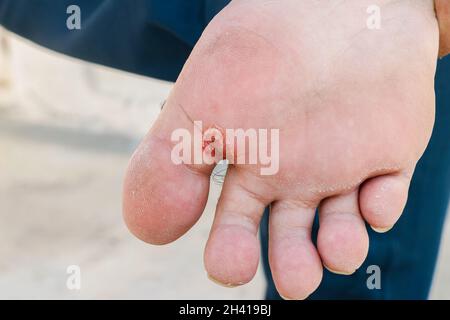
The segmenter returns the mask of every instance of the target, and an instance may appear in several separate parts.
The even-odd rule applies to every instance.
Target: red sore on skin
[[[216,142],[216,137],[215,135],[211,135],[211,137],[205,137],[205,133],[209,131],[213,131],[217,130],[220,134],[222,138],[222,141],[217,141],[218,145],[216,144],[211,152],[211,156],[214,157],[216,156],[216,149],[218,146],[222,146],[223,150],[222,155],[223,155],[222,159],[226,159],[226,149],[224,141],[225,141],[225,131],[220,127],[216,125],[213,125],[213,126],[207,129],[203,135],[202,147],[202,151],[206,151],[204,150],[210,145]]]
[[[202,151],[205,151],[206,147],[210,145],[211,143],[215,142],[215,136],[213,136],[208,140],[204,139],[202,145]],[[215,150],[214,148],[211,152],[211,156],[214,157],[215,157]]]

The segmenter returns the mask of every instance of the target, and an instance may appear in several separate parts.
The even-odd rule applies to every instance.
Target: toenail
[[[210,280],[216,284],[227,288],[233,288],[239,286],[234,284],[228,283],[229,284],[221,282],[210,275],[208,274],[207,276],[209,280]]]
[[[294,299],[286,297],[280,294],[280,296],[283,300],[288,301],[297,301],[306,300],[309,296],[308,294],[306,297],[298,299]]]
[[[375,232],[380,233],[385,233],[389,231],[393,228],[393,226],[389,227],[382,228],[378,228],[371,226],[371,227]]]
[[[354,274],[356,270],[355,270],[351,272],[341,271],[337,271],[332,269],[328,267],[324,264],[324,267],[329,271],[332,273],[339,275],[346,275],[346,276]]]

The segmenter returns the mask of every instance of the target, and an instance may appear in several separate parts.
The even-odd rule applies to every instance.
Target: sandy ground
[[[137,240],[126,230],[121,217],[121,182],[128,159],[139,140],[157,116],[161,104],[171,88],[171,84],[93,65],[58,55],[8,35],[8,47],[0,51],[0,298],[48,298],[71,299],[87,298],[164,299],[262,299],[265,285],[260,269],[252,284],[233,289],[219,287],[207,280],[202,263],[202,253],[221,186],[213,182],[209,203],[201,220],[189,233],[176,243],[163,247],[149,246]],[[431,298],[450,299],[450,231],[448,225]],[[81,290],[69,290],[66,285],[67,277],[66,268],[70,265],[78,265],[81,269]]]

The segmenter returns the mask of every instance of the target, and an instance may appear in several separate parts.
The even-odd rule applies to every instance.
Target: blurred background
[[[125,227],[121,215],[121,185],[127,162],[140,139],[151,126],[171,88],[171,84],[84,62],[52,52],[7,32],[0,27],[0,299],[263,299],[265,286],[261,268],[255,278],[249,285],[231,289],[223,288],[210,282],[204,270],[202,257],[221,184],[212,181],[210,198],[204,214],[198,224],[186,235],[174,244],[162,247],[150,246],[134,238]],[[447,224],[431,296],[432,299],[450,299],[450,225]],[[81,290],[69,290],[65,284],[69,276],[65,270],[71,265],[78,265],[81,269]]]

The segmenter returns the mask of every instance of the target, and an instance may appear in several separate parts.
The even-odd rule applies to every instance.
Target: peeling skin
[[[311,193],[321,195],[323,198],[325,194],[327,198],[332,195],[342,193],[346,193],[356,189],[362,183],[367,180],[373,177],[399,172],[401,170],[400,167],[383,167],[371,171],[371,173],[363,176],[358,179],[353,183],[347,184],[340,184],[342,185],[337,184],[333,186],[315,188],[309,190]]]

